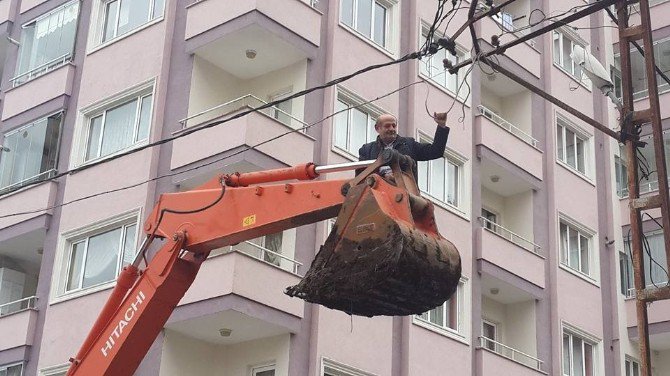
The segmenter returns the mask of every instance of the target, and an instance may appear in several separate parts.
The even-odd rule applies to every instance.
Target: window
[[[514,31],[514,24],[513,26],[514,17],[512,14],[504,12],[500,11],[502,12],[497,13],[492,16],[493,20],[494,20],[501,25],[504,30],[509,31]]]
[[[632,260],[630,255],[629,247],[627,252],[619,252],[619,258],[620,280],[620,291],[623,296],[627,297],[631,297],[634,290],[633,269],[632,264]]]
[[[151,21],[159,18],[163,15],[165,0],[102,0],[102,10],[101,35],[100,39],[101,43],[108,41],[128,33]]]
[[[0,366],[0,376],[22,376],[23,374],[23,363],[17,363],[19,364],[4,365]]]
[[[282,254],[282,238],[283,232],[276,233],[253,239],[250,240],[250,242],[260,247],[263,254],[259,257],[265,261],[275,265],[279,266],[281,262],[281,258],[278,255]],[[255,254],[258,252],[254,252],[251,254]],[[266,253],[266,250],[271,251]]]
[[[581,83],[588,86],[590,85],[590,81],[582,71],[582,67],[575,63],[570,56],[573,50],[575,45],[579,45],[584,46],[584,43],[578,43],[562,32],[554,31],[553,34],[553,60],[555,65],[561,68]]]
[[[663,234],[662,230],[644,233],[643,245],[644,265],[643,265],[646,287],[650,288],[663,286],[668,283],[668,275],[665,270],[666,264],[667,266]],[[624,239],[624,246],[626,254],[627,269],[629,272],[628,289],[634,289],[632,261],[632,245],[630,242],[630,234],[625,234]]]
[[[377,136],[374,126],[377,118],[381,111],[375,110],[372,112],[371,108],[362,107],[354,108],[356,101],[341,95],[340,94],[335,106],[335,111],[338,112],[334,119],[334,137],[333,142],[334,146],[349,153],[357,156],[359,148],[364,144],[375,140]]]
[[[568,166],[584,175],[588,173],[587,168],[588,164],[587,153],[589,142],[586,136],[577,131],[577,128],[568,123],[566,120],[559,116],[557,119],[557,158]]]
[[[648,90],[645,60],[637,49],[633,48],[630,53],[632,78],[633,99],[639,99],[644,98],[648,96]],[[662,72],[667,73],[670,69],[670,38],[666,38],[662,40],[655,41],[653,46],[654,52],[655,62]],[[615,86],[615,94],[621,99],[622,91],[620,53],[617,53],[614,58],[614,65],[611,69],[613,73],[612,75]],[[670,90],[670,85],[657,73],[656,77],[659,94]]]
[[[482,217],[486,220],[485,222],[484,220],[485,228],[491,231],[496,232],[497,230],[497,214],[493,213],[493,212],[486,209],[482,208]]]
[[[461,182],[463,179],[463,162],[450,155],[445,156],[445,157],[429,161],[422,161],[418,162],[418,186],[421,191],[440,201],[451,205],[458,208],[462,205],[461,194]],[[426,139],[419,139],[423,142],[431,142]]]
[[[625,156],[626,155],[621,153],[622,157],[615,155],[615,172],[616,188],[618,197],[622,198],[628,196],[627,167],[627,162]],[[620,150],[625,153],[625,150],[620,146]]]
[[[485,338],[484,343],[484,347],[489,350],[493,351],[497,351],[495,342],[498,340],[497,329],[497,325],[486,320],[482,322],[482,336]]]
[[[640,374],[640,365],[637,361],[630,358],[626,357],[625,362],[625,376],[639,376]]]
[[[371,374],[363,371],[359,369],[335,362],[328,359],[323,359],[322,362],[323,376],[374,376]]]
[[[274,364],[272,365],[258,367],[254,367],[252,370],[252,376],[275,376],[275,366]]]
[[[275,119],[286,125],[291,126],[292,100],[286,100],[279,103],[275,106],[270,108],[271,116]],[[273,102],[289,96],[292,92],[290,88],[270,95],[268,96],[269,102]]]
[[[562,348],[563,370],[563,375],[568,376],[591,376],[595,375],[595,343],[581,337],[575,333],[564,329],[563,334]]]
[[[453,332],[460,333],[463,331],[463,319],[461,316],[463,300],[463,295],[464,281],[459,282],[459,283],[455,293],[451,298],[441,305],[416,317],[420,322],[424,322],[433,326]]]
[[[22,33],[17,70],[17,76],[12,80],[14,86],[24,83],[36,77],[63,65],[72,59],[77,26],[77,21],[79,10],[79,1],[73,1],[54,10],[22,26]]]
[[[595,272],[595,267],[592,266],[593,260],[591,248],[591,242],[592,234],[580,229],[573,225],[561,220],[560,225],[560,241],[561,263],[566,266],[585,275],[590,276]]]
[[[0,153],[0,191],[18,187],[29,182],[48,178],[56,171],[59,145],[62,113],[60,113],[41,119],[5,134]]]
[[[65,276],[63,293],[68,293],[89,288],[115,280],[122,267],[132,262],[135,256],[137,224],[135,217],[132,222],[103,229],[92,234],[74,238],[67,241]]]
[[[454,95],[459,94],[460,98],[460,87],[465,79],[465,71],[463,68],[454,74],[450,74],[444,67],[443,62],[445,58],[455,65],[464,60],[465,55],[457,49],[457,55],[453,56],[444,49],[441,49],[435,54],[428,58],[419,60],[419,71],[421,75],[426,77],[439,86],[445,88]],[[422,33],[420,42],[420,46],[423,46],[426,40],[428,31],[428,27],[422,27]]]
[[[345,25],[355,30],[366,38],[372,41],[381,47],[388,48],[390,31],[391,10],[393,3],[381,0],[342,0],[340,3],[340,21]]]
[[[117,103],[107,108],[96,111],[87,115],[86,134],[85,138],[86,142],[85,153],[83,157],[84,162],[90,161],[110,155],[137,144],[148,140],[152,113],[152,94],[145,91],[143,93],[119,104]]]
[[[646,146],[637,148],[637,155],[638,159],[637,168],[640,193],[642,194],[658,190],[658,176],[656,172],[656,162],[654,148],[654,141],[651,135],[640,136],[640,141],[645,142]],[[624,144],[619,144],[619,153],[620,157],[615,157],[615,167],[617,168],[615,172],[616,183],[619,197],[628,197],[627,166],[626,152]],[[664,131],[663,135],[666,164],[670,164],[670,132]]]

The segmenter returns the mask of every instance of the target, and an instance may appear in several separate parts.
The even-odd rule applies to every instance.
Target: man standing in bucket
[[[411,137],[402,137],[397,134],[397,121],[394,115],[388,114],[383,114],[378,117],[375,126],[378,136],[375,141],[365,144],[359,149],[359,160],[369,160],[376,159],[382,150],[389,148],[395,149],[402,154],[409,156],[415,161],[426,161],[436,159],[443,157],[450,129],[446,124],[447,113],[434,113],[433,117],[437,124],[437,126],[432,143],[425,143],[419,142]],[[379,170],[379,174],[385,177],[392,172],[389,166],[382,166]],[[417,170],[415,165],[413,169],[414,180],[418,182]]]

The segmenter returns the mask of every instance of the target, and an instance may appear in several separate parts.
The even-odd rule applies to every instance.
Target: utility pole
[[[621,111],[622,131],[628,163],[628,180],[630,215],[632,259],[636,300],[637,324],[641,365],[641,376],[651,376],[651,364],[647,304],[653,301],[670,298],[670,289],[666,287],[658,289],[647,289],[644,272],[643,234],[642,223],[642,211],[657,208],[661,208],[664,240],[666,253],[666,261],[670,261],[668,254],[670,248],[670,225],[668,183],[656,76],[649,6],[648,0],[639,0],[640,25],[629,26],[628,0],[619,0],[616,4],[618,19],[621,64],[623,107]],[[637,164],[638,131],[645,127],[651,127],[659,189],[657,195],[640,198]],[[631,50],[632,42],[642,40],[642,45],[646,71],[649,100],[649,108],[636,110],[634,104],[632,81]]]

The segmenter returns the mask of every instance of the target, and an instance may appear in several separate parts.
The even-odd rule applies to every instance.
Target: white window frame
[[[456,305],[456,328],[451,328],[445,321],[445,325],[439,325],[430,321],[430,317],[425,317],[430,311],[426,312],[421,315],[413,315],[413,323],[417,325],[455,339],[464,343],[466,336],[466,319],[465,315],[467,311],[465,306],[466,298],[466,287],[467,279],[463,275],[459,281],[456,291],[449,300],[441,305],[444,310],[448,310],[447,303]],[[443,317],[446,318],[446,315],[443,310]]]
[[[593,135],[587,133],[576,125],[565,116],[557,112],[555,118],[556,152],[556,162],[565,167],[579,176],[585,178],[589,183],[594,184],[592,180],[593,168]],[[567,131],[574,133],[574,150],[575,166],[570,165],[567,158]],[[584,171],[579,171],[579,163],[577,151],[577,141],[581,141],[583,146],[583,161]],[[562,127],[562,131],[559,135],[558,127]],[[562,152],[563,157],[559,156]]]
[[[560,359],[561,365],[561,375],[566,376],[573,376],[572,372],[574,365],[574,357],[572,356],[574,348],[572,340],[576,337],[584,343],[588,343],[592,348],[592,367],[593,375],[596,376],[600,375],[600,356],[601,358],[600,347],[601,340],[594,336],[565,322],[562,322],[561,327],[561,355]],[[569,357],[570,369],[566,371],[564,365],[564,349],[563,338],[565,334],[569,335],[570,339],[569,351],[570,351]],[[582,344],[582,359],[585,359],[584,354],[584,348]],[[584,374],[585,362],[581,373]]]
[[[9,363],[0,365],[0,371],[6,371],[8,368],[13,367],[20,365],[21,365],[21,376],[25,375],[25,366],[24,362],[12,362],[14,363]]]
[[[426,185],[426,189],[422,189],[420,184],[421,178],[420,174],[417,184],[424,195],[440,206],[462,217],[467,218],[467,207],[469,200],[467,182],[468,177],[466,171],[467,159],[453,150],[447,147],[443,157],[445,161],[445,188],[444,186],[445,198],[448,191],[447,180],[449,163],[457,168],[456,201],[455,203],[448,202],[432,195],[430,191],[433,161],[425,161],[417,162],[417,172],[419,172],[419,164],[427,164],[428,172],[428,179]],[[417,131],[417,140],[420,142],[433,142],[432,138],[421,131]]]
[[[250,375],[252,376],[256,376],[261,372],[270,371],[274,371],[276,374],[276,365],[277,364],[273,363],[272,364],[262,365],[252,367],[251,370]]]
[[[23,47],[26,43],[23,39],[23,33],[25,33],[25,29],[53,15],[63,11],[74,4],[78,4],[76,20],[71,22],[78,23],[81,11],[81,6],[78,0],[72,0],[37,17],[25,23],[21,27],[22,31],[21,42],[18,53],[15,70],[16,76],[11,79],[12,85],[14,87],[24,84],[34,79],[50,72],[66,64],[72,60],[76,44],[77,33],[75,29],[74,39],[72,42],[72,49],[69,53],[37,66],[32,67],[25,72],[19,73],[23,57]],[[25,76],[29,77],[25,80],[19,80]]]
[[[163,20],[165,16],[165,9],[169,0],[164,0],[163,8],[159,15],[153,14],[153,8],[156,0],[148,0],[150,3],[150,11],[149,15],[150,19],[146,22],[118,36],[118,31],[116,35],[108,40],[104,40],[105,25],[107,4],[116,0],[94,0],[91,19],[98,22],[91,22],[91,29],[89,33],[89,39],[88,44],[90,53],[130,36],[155,24]],[[118,30],[118,21],[119,13],[117,8],[117,29]]]
[[[622,98],[622,89],[623,91],[620,64],[620,52],[614,52],[613,65],[610,66],[610,74],[615,85],[614,87],[615,93],[620,100]],[[640,100],[649,97],[646,76],[646,67],[642,67],[645,71],[642,83],[643,83],[644,89],[632,93],[634,101]],[[657,89],[659,95],[670,91],[670,85],[667,83],[657,74]],[[666,37],[654,41],[653,43],[655,55],[658,59],[661,54],[656,48],[661,44],[667,44],[667,47],[670,51],[670,37]],[[640,56],[639,52],[635,48],[631,48],[630,51],[632,61],[634,56]],[[638,78],[634,75],[633,80],[634,81]]]
[[[293,108],[294,100],[290,99],[285,101],[281,102],[274,106],[269,109],[272,117],[279,122],[292,128],[293,114]],[[294,87],[290,86],[274,92],[268,95],[268,102],[272,102],[280,100],[289,96],[293,93],[293,88]],[[281,108],[281,106],[287,104],[291,108],[285,109]],[[288,119],[282,119],[282,117],[286,117]]]
[[[627,355],[625,355],[624,366],[624,375],[622,376],[642,376],[640,362],[636,359],[631,356]],[[637,368],[637,374],[634,372],[635,368]]]
[[[338,87],[333,112],[338,111],[338,102],[342,102],[348,108],[341,114],[333,115],[332,125],[331,150],[352,160],[358,160],[358,151],[362,144],[357,146],[352,144],[352,136],[351,127],[354,109],[364,112],[367,116],[366,139],[365,143],[371,142],[377,139],[377,133],[374,129],[374,124],[378,116],[388,112],[380,108],[370,104],[359,96],[343,88]],[[336,123],[338,116],[342,116],[346,112],[347,120],[347,127],[345,147],[336,144]]]
[[[74,140],[72,144],[72,148],[70,168],[74,168],[91,163],[110,158],[116,155],[139,147],[148,143],[152,136],[153,125],[156,102],[156,91],[155,78],[135,86],[86,107],[79,111]],[[87,160],[86,157],[88,149],[88,137],[92,119],[107,111],[124,104],[128,103],[134,99],[141,105],[141,97],[152,96],[149,116],[148,135],[146,139],[136,141],[125,148],[118,150],[107,155],[101,156]],[[132,139],[136,139],[137,128],[139,123],[139,114],[136,113],[134,134]],[[137,105],[136,111],[141,106]]]
[[[598,253],[596,249],[597,245],[595,239],[597,239],[597,233],[564,214],[559,213],[558,228],[558,239],[559,263],[560,267],[596,285],[599,278],[599,262]],[[579,264],[577,268],[570,265],[570,236],[570,231],[575,231],[578,235],[578,239],[585,238],[588,245],[588,273],[583,272],[581,265],[582,261],[581,254],[581,241],[578,245],[579,257]],[[564,224],[568,230],[567,237],[567,249],[563,249],[561,228]]]
[[[72,246],[83,239],[103,233],[124,226],[136,224],[135,244],[135,251],[137,251],[139,242],[143,237],[143,231],[140,220],[142,211],[141,208],[136,208],[113,217],[102,220],[86,226],[62,233],[59,238],[58,248],[56,254],[56,260],[54,264],[54,273],[52,278],[51,295],[51,304],[86,295],[109,288],[115,285],[117,277],[121,270],[119,266],[123,261],[123,255],[120,254],[117,263],[117,269],[115,278],[109,281],[84,288],[80,288],[72,290],[67,290],[67,286],[71,252]]]
[[[491,351],[498,353],[500,350],[498,344],[495,342],[500,342],[500,331],[499,324],[491,320],[484,318],[482,320],[482,337],[494,342],[484,340],[484,345],[483,347]],[[489,338],[484,335],[484,325],[488,325],[492,327],[494,331],[494,338]],[[494,345],[492,349],[488,347],[490,344]]]
[[[41,369],[39,373],[40,376],[65,376],[70,367],[71,363],[66,363],[58,365],[57,365]]]
[[[482,206],[481,211],[481,216],[487,220],[484,224],[484,228],[496,233],[500,231],[499,227],[502,226],[501,221],[501,216],[499,212],[491,209],[485,206]],[[483,213],[488,212],[493,218],[493,220],[490,219],[488,214]]]
[[[670,281],[665,274],[664,269],[666,264],[664,248],[659,247],[656,249],[648,239],[651,237],[663,237],[663,230],[644,231],[643,235],[649,243],[649,248],[643,243],[643,263],[642,267],[646,284],[646,288],[655,288],[666,285]],[[625,235],[623,240],[624,246],[624,253],[626,256],[626,261],[630,266],[631,271],[633,259],[632,254],[632,245]],[[634,294],[634,286],[633,273],[628,275],[630,284],[631,296]],[[655,273],[657,278],[652,278]],[[662,279],[658,280],[659,274]],[[652,273],[650,276],[650,267]],[[653,255],[650,258],[649,254]],[[660,267],[656,263],[661,265]]]
[[[464,86],[470,82],[463,82],[469,80],[469,75],[465,75],[466,70],[462,69],[455,73],[456,77],[455,82],[455,87],[449,87],[446,81],[446,77],[450,73],[443,68],[441,56],[435,55],[429,57],[425,57],[421,60],[418,60],[418,76],[427,80],[443,91],[462,102],[467,100],[467,88]],[[467,58],[468,54],[466,49],[457,44],[456,49],[457,55],[453,56],[445,50],[445,57],[449,58],[453,62],[457,63]],[[420,24],[418,49],[423,47],[430,24],[422,20]],[[435,31],[435,38],[444,37],[439,31]],[[445,79],[442,83],[435,78],[442,77]],[[438,72],[434,74],[434,70]]]
[[[344,1],[340,0],[338,8],[339,14],[338,21],[341,26],[374,47],[382,51],[387,54],[394,55],[396,50],[397,28],[395,25],[399,25],[399,11],[397,8],[398,4],[398,0],[372,0],[373,4],[371,14],[371,29],[370,38],[357,30],[358,17],[357,16],[358,8],[357,3],[364,0],[352,0],[352,25],[347,25],[343,18],[343,7]],[[375,9],[377,4],[386,9],[384,45],[379,44],[374,40],[375,18]]]
[[[321,365],[320,376],[324,376],[327,371],[329,375],[340,376],[378,376],[372,373],[366,372],[360,369],[350,366],[344,364],[324,357],[321,357]]]
[[[566,41],[570,43],[570,52],[574,50],[574,45],[579,45],[586,50],[588,43],[581,38],[577,33],[570,31],[564,27],[560,27],[552,32],[552,51],[553,57],[552,61],[554,66],[567,74],[585,88],[590,91],[591,89],[591,81],[585,74],[582,68],[571,59],[569,55],[564,55],[564,45]],[[555,50],[554,45],[554,39],[558,36],[559,45],[558,51]],[[570,67],[568,70],[564,66],[568,59],[570,63]]]

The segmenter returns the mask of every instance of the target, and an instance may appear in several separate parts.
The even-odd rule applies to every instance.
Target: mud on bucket
[[[370,176],[367,183],[350,188],[332,231],[319,251],[302,281],[297,285],[286,288],[286,294],[350,314],[366,316],[421,314],[444,303],[455,291],[461,275],[460,255],[454,245],[439,234],[435,225],[432,203],[389,184],[377,176]],[[420,199],[422,205],[412,205]]]

